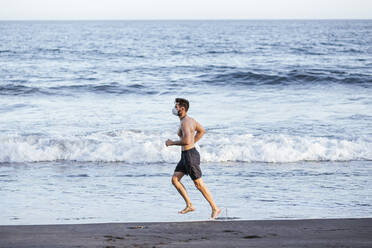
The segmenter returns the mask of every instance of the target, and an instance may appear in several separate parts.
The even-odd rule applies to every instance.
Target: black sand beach
[[[47,247],[155,247],[277,247],[372,247],[372,218],[363,218],[361,219],[319,219],[297,220],[266,220],[244,221],[213,221],[191,222],[145,223],[114,223],[92,224],[50,225],[36,225],[0,226],[0,247],[36,247],[40,248]]]

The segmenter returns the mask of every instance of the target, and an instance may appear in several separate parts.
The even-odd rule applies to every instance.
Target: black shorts
[[[194,148],[188,150],[182,151],[181,155],[181,159],[178,163],[175,169],[175,172],[182,172],[190,176],[192,180],[197,180],[195,179],[201,178],[202,174],[200,167],[200,155],[198,151]]]

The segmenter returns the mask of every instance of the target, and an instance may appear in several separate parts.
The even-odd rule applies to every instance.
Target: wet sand
[[[50,225],[36,225],[0,226],[0,247],[35,247],[39,248],[50,247],[145,247],[255,247],[372,247],[372,218],[363,218],[361,219],[320,219],[298,220],[268,220],[246,221],[212,221],[190,222],[144,223],[114,223],[92,224]]]

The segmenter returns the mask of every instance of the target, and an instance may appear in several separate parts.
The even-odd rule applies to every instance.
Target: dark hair
[[[186,111],[187,112],[189,108],[189,101],[183,98],[176,98],[175,101],[175,103],[178,103],[180,107],[184,107]]]

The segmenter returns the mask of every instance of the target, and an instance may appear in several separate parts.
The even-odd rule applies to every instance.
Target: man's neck
[[[180,116],[179,118],[181,122],[187,115],[188,114],[186,114],[184,116]]]

